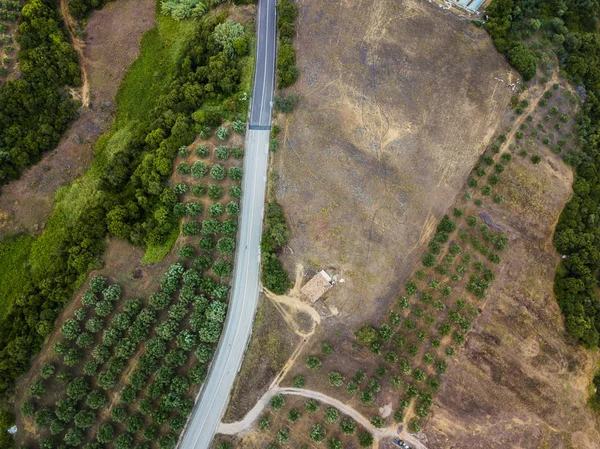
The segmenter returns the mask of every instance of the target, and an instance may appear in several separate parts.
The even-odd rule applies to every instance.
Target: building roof
[[[323,270],[318,273],[308,282],[301,288],[301,292],[309,298],[311,302],[315,302],[325,294],[332,286],[332,278]]]

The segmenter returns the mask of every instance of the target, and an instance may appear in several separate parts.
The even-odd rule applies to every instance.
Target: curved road
[[[259,0],[258,12],[256,62],[249,128],[247,132],[242,187],[241,211],[232,290],[227,318],[222,336],[209,372],[179,444],[179,449],[208,449],[229,400],[229,394],[243,358],[251,334],[253,321],[259,295],[260,251],[267,173],[276,50],[276,35],[275,0]]]

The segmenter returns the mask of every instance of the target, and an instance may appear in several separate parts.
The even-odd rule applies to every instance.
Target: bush
[[[305,384],[305,377],[301,375],[296,375],[293,380],[293,386],[296,388],[303,388]]]
[[[207,171],[208,171],[205,163],[201,161],[197,161],[192,165],[191,169],[191,173],[194,178],[201,178],[206,175]]]
[[[220,126],[216,132],[216,134],[217,138],[223,141],[228,139],[230,135],[230,131],[228,127],[224,126]]]
[[[362,447],[371,447],[374,441],[373,436],[370,432],[364,431],[360,433],[359,433],[358,437],[359,445]]]
[[[287,419],[290,423],[294,423],[300,419],[302,414],[300,410],[296,408],[292,408],[289,412],[287,418]]]
[[[325,421],[327,424],[331,424],[339,420],[340,415],[338,409],[330,406],[325,409]]]
[[[215,149],[215,154],[218,160],[225,160],[229,159],[230,153],[227,147],[221,145],[216,148]]]
[[[274,96],[274,106],[275,110],[284,113],[291,113],[295,108],[298,102],[298,97],[291,94],[286,96]]]
[[[229,254],[233,252],[235,248],[235,240],[232,238],[228,237],[224,237],[220,239],[219,239],[216,246],[217,250],[222,254]]]
[[[265,416],[259,420],[259,425],[258,423],[259,428],[261,431],[265,431],[269,430],[271,425],[271,421],[269,416]]]
[[[182,225],[182,234],[185,236],[193,236],[197,235],[200,231],[200,228],[197,222],[193,221],[192,222],[188,222]]]
[[[210,171],[210,175],[214,180],[219,181],[220,181],[224,179],[226,175],[224,167],[218,164],[214,164],[216,165],[213,165]]]
[[[326,432],[324,427],[320,424],[314,424],[311,428],[309,434],[311,441],[318,443],[322,442],[325,438],[326,436]]]
[[[340,387],[343,385],[344,381],[343,376],[338,372],[333,372],[329,373],[329,382],[331,386],[336,387]]]
[[[235,181],[238,181],[242,179],[242,175],[243,173],[242,168],[238,167],[232,167],[228,170],[228,174],[229,178]]]
[[[271,407],[275,410],[280,410],[286,402],[284,396],[280,394],[273,397],[270,402]]]
[[[101,444],[107,444],[113,441],[114,430],[112,426],[113,425],[107,424],[102,424],[97,431],[96,436],[97,441]]]
[[[321,367],[322,363],[317,357],[313,356],[309,356],[306,361],[306,365],[310,370],[315,371],[319,369]]]
[[[318,403],[313,399],[308,399],[305,403],[304,407],[306,411],[310,413],[315,413],[317,410],[318,412],[319,407]]]

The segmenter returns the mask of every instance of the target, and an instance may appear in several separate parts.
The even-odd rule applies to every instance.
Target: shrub
[[[420,432],[421,428],[419,419],[417,418],[412,418],[409,422],[407,427],[410,433],[416,433]]]
[[[190,245],[185,245],[180,249],[178,254],[180,258],[187,259],[192,258],[194,255],[194,251],[195,253],[194,247]]]
[[[293,380],[293,386],[296,388],[303,388],[305,384],[305,377],[301,375],[296,375]]]
[[[220,239],[219,239],[216,246],[217,250],[222,254],[229,254],[233,252],[235,248],[235,240],[232,238],[228,237],[224,237]]]
[[[228,149],[227,148],[227,147],[221,145],[216,148],[215,149],[215,154],[218,160],[225,160],[229,159],[230,154]]]
[[[225,169],[223,166],[216,164],[214,165],[213,165],[210,171],[210,175],[214,180],[219,181],[223,180],[226,176]]]
[[[240,120],[234,120],[232,124],[232,128],[234,132],[241,134],[244,134],[246,129],[246,123]]]
[[[431,267],[435,266],[436,260],[435,256],[431,253],[428,253],[424,255],[422,259],[422,264],[426,267]]]
[[[300,410],[296,408],[292,408],[289,412],[287,418],[288,421],[292,423],[294,423],[300,419],[302,414]]]
[[[325,428],[320,424],[314,424],[311,428],[309,434],[311,441],[318,443],[323,441],[325,439],[326,433]]]
[[[265,417],[261,418],[258,425],[260,430],[265,431],[269,430],[271,425],[271,421],[269,416],[263,416]]]
[[[97,389],[90,392],[87,398],[86,402],[88,406],[92,409],[99,409],[103,407],[108,403],[108,398],[101,390],[97,390]]]
[[[328,425],[329,424],[333,423],[339,420],[339,412],[337,408],[333,407],[330,406],[325,409],[325,421]]]
[[[233,167],[229,168],[228,173],[229,178],[235,181],[238,181],[242,179],[243,171],[241,167]]]
[[[180,175],[185,175],[189,174],[191,170],[189,164],[185,162],[180,162],[182,163],[179,163],[176,169],[177,173],[182,174]]]
[[[239,213],[239,206],[237,202],[231,201],[226,205],[225,209],[228,216],[237,216]]]
[[[230,187],[229,192],[230,196],[237,199],[241,198],[241,191],[240,187],[233,185],[235,186]]]
[[[112,426],[113,425],[107,424],[102,424],[97,431],[96,436],[97,441],[102,444],[107,444],[113,441],[114,430]]]
[[[201,161],[196,161],[192,166],[190,171],[191,171],[192,176],[195,178],[201,178],[206,175],[207,171],[207,168],[205,163]]]
[[[306,361],[306,365],[310,370],[315,371],[319,369],[321,367],[322,363],[317,357],[313,356],[309,356]]]
[[[377,330],[372,326],[367,324],[363,324],[355,331],[355,335],[359,343],[366,345],[370,345],[378,340],[379,334]]]
[[[193,236],[197,235],[200,231],[200,228],[198,223],[194,221],[192,221],[184,224],[183,223],[182,230],[182,234],[185,236]]]
[[[318,412],[319,407],[318,403],[313,399],[308,399],[305,403],[305,405],[304,406],[306,411],[310,413],[315,413],[317,410]]]
[[[270,403],[271,407],[275,410],[280,410],[286,402],[284,396],[280,394],[278,394],[271,399]]]
[[[375,398],[374,394],[371,390],[366,390],[361,392],[360,397],[360,402],[365,405],[370,405],[374,402]]]
[[[329,382],[331,386],[336,387],[340,387],[343,385],[344,381],[343,376],[338,372],[330,372],[329,375]]]
[[[228,139],[230,135],[230,131],[228,127],[224,126],[220,126],[216,132],[216,134],[217,138],[223,141]]]
[[[359,445],[362,447],[371,447],[373,443],[373,436],[370,432],[364,431],[360,433],[359,433],[358,437]]]
[[[274,108],[278,111],[284,113],[291,113],[295,108],[298,102],[298,97],[291,94],[286,96],[275,96],[274,101]]]

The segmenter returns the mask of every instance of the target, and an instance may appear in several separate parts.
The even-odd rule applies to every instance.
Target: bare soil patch
[[[486,33],[454,15],[440,12],[436,6],[414,0],[394,1],[381,0],[374,2],[323,2],[301,1],[296,43],[301,76],[296,85],[301,102],[290,117],[280,117],[282,148],[275,156],[274,169],[279,176],[274,194],[285,210],[291,229],[290,254],[284,260],[290,272],[298,261],[310,269],[332,267],[345,281],[328,293],[327,303],[341,311],[338,320],[345,325],[340,340],[346,340],[354,324],[380,314],[383,305],[420,255],[419,244],[428,240],[432,227],[455,197],[474,162],[489,140],[512,93],[507,82],[513,75],[503,58],[496,53]]]
[[[0,197],[0,236],[19,232],[36,233],[41,230],[52,209],[54,194],[58,188],[67,184],[84,173],[93,159],[93,148],[97,138],[114,122],[114,99],[119,85],[128,68],[139,54],[140,37],[154,25],[155,3],[151,0],[119,0],[107,4],[105,8],[92,14],[86,27],[84,58],[90,89],[90,107],[79,110],[79,118],[72,123],[54,151],[45,155],[38,164],[24,172],[20,179],[12,182],[3,188]]]
[[[542,162],[534,165],[529,158],[515,157],[505,172],[497,190],[507,200],[502,206],[484,207],[483,211],[495,225],[501,227],[510,239],[509,249],[505,251],[499,274],[488,292],[487,304],[458,359],[450,367],[434,405],[432,418],[425,429],[429,448],[471,447],[476,448],[502,448],[507,447],[538,448],[543,447],[592,449],[600,439],[600,422],[587,405],[590,384],[597,362],[597,356],[585,350],[566,335],[561,314],[552,291],[555,268],[559,261],[552,242],[554,226],[571,192],[572,172],[559,158],[533,138],[524,142],[516,142],[515,154],[522,148],[542,156]],[[534,124],[543,119],[544,107],[533,110]]]
[[[273,378],[282,368],[292,353],[294,348],[298,344],[300,339],[294,333],[282,317],[277,309],[268,299],[261,295],[256,315],[252,337],[240,371],[232,390],[231,399],[224,417],[223,422],[234,422],[242,419],[247,412],[254,406],[256,402],[267,390]]]

